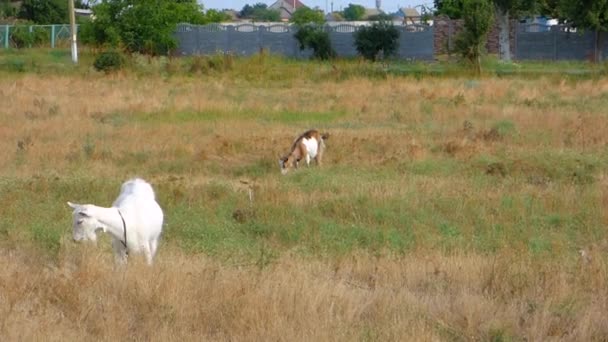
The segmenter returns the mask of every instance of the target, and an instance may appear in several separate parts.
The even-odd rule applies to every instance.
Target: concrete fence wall
[[[258,53],[263,49],[269,52],[297,58],[308,58],[313,51],[300,49],[294,36],[296,28],[288,24],[278,23],[276,24],[256,24],[226,25],[212,24],[203,26],[184,24],[179,24],[174,35],[178,41],[177,55],[213,54],[219,52],[240,55],[250,55]],[[601,57],[608,56],[608,33],[577,30],[562,25],[522,24],[512,20],[510,37],[512,54],[517,60],[591,60],[598,50]],[[400,31],[399,46],[396,56],[401,59],[420,60],[433,60],[437,54],[445,54],[453,47],[457,35],[462,29],[462,21],[437,16],[433,21],[433,26],[417,24],[396,27]],[[57,45],[64,46],[69,42],[69,25],[0,25],[0,48],[14,48],[44,46],[53,48]],[[324,26],[328,32],[333,46],[339,57],[352,57],[357,55],[354,43],[354,34],[361,25],[355,25],[350,22]],[[486,47],[489,53],[498,54],[498,28],[494,27],[489,35]],[[21,37],[25,34],[32,35],[31,43],[18,45],[15,36],[21,29]]]
[[[608,34],[604,33],[597,33],[594,31],[586,31],[574,30],[566,26],[560,25],[549,26],[537,24],[530,24],[528,25],[519,25],[517,33],[517,37],[515,48],[517,59],[524,60],[586,60],[593,61],[595,54],[598,50],[602,52],[601,56],[606,56],[608,52]]]
[[[294,37],[296,29],[293,25],[279,24],[266,26],[262,25],[245,24],[232,26],[214,24],[201,26],[197,25],[182,24],[178,27],[175,35],[178,41],[178,55],[209,54],[220,52],[241,55],[251,55],[257,53],[262,49],[272,53],[298,58],[308,57],[313,53],[309,50],[300,50],[298,42]],[[429,60],[434,59],[433,34],[433,27],[426,25],[410,25],[396,27],[400,31],[399,46],[395,56],[402,59]],[[352,57],[358,55],[354,43],[354,34],[360,26],[346,24],[323,27],[329,34],[332,45],[339,57]]]

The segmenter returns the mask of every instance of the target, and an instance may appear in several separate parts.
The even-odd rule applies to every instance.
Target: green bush
[[[33,47],[41,45],[43,43],[50,41],[50,35],[45,29],[38,27],[32,27],[30,32],[30,25],[18,25],[20,26],[15,26],[10,29],[10,41],[12,46],[16,48]]]
[[[99,71],[103,71],[109,73],[113,71],[120,70],[124,65],[125,60],[121,54],[116,51],[112,50],[110,51],[105,51],[98,55],[94,61],[94,65],[95,69]]]
[[[379,58],[381,54],[385,57],[394,55],[398,47],[399,32],[391,22],[383,21],[379,21],[367,27],[366,26],[360,27],[358,31],[355,32],[355,46],[359,54],[363,56],[366,59],[373,61]]]
[[[325,60],[335,57],[336,54],[331,45],[331,41],[329,37],[329,33],[324,30],[322,26],[311,24],[308,24],[297,27],[299,28],[294,36],[299,43],[300,49],[311,48],[313,51],[313,58]]]

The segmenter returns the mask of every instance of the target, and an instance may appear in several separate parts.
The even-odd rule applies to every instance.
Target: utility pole
[[[78,62],[77,41],[77,36],[75,18],[74,0],[68,0],[69,4],[69,13],[71,33],[71,50],[72,60],[73,64]]]

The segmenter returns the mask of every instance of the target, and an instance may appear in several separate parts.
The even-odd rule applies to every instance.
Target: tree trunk
[[[602,47],[603,49],[602,42],[602,37],[600,29],[596,29],[595,34],[595,44],[594,57],[594,61],[595,63],[599,63],[601,62],[603,58],[602,53]]]
[[[511,60],[510,34],[509,15],[509,11],[503,9],[499,6],[495,6],[496,13],[496,17],[498,22],[499,30],[498,36],[499,40],[499,55],[501,60],[504,61],[510,62]]]

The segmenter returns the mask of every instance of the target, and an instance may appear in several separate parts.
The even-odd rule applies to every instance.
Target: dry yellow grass
[[[50,191],[56,178],[63,182],[72,178],[123,180],[132,175],[144,176],[167,192],[160,194],[168,208],[219,205],[200,186],[217,183],[243,193],[243,205],[248,204],[241,180],[254,178],[258,219],[269,221],[284,207],[313,208],[322,201],[321,212],[341,223],[383,225],[356,211],[366,205],[351,200],[362,196],[375,204],[410,196],[402,215],[428,210],[428,222],[420,216],[417,229],[435,230],[434,216],[457,221],[461,240],[474,235],[476,215],[495,225],[515,225],[520,235],[531,239],[544,233],[553,252],[549,257],[532,253],[518,240],[500,242],[490,254],[462,248],[475,245],[467,241],[445,249],[434,235],[419,234],[416,246],[403,255],[385,249],[311,255],[287,249],[269,263],[252,260],[243,264],[181,250],[175,241],[164,241],[154,268],[135,261],[125,269],[115,269],[108,248],[88,248],[61,241],[56,259],[30,245],[17,229],[0,230],[0,237],[10,241],[0,248],[0,334],[6,340],[113,340],[347,341],[526,340],[607,341],[608,283],[605,238],[590,227],[576,225],[575,241],[551,240],[552,234],[568,234],[534,228],[537,212],[558,214],[575,222],[593,222],[593,214],[605,225],[607,197],[605,170],[593,170],[594,187],[568,181],[573,176],[585,184],[587,175],[552,175],[552,166],[542,162],[543,153],[601,160],[608,142],[605,106],[608,80],[556,82],[554,78],[530,80],[490,78],[479,80],[428,78],[420,80],[405,78],[332,80],[314,81],[306,78],[266,84],[221,77],[137,77],[126,73],[110,76],[13,75],[0,81],[0,180],[6,183],[18,182],[40,202],[57,211],[47,216],[66,223],[66,239],[69,217],[60,194]],[[286,192],[285,177],[264,173],[260,176],[234,173],[259,161],[273,163],[300,131],[314,126],[331,132],[325,167],[340,173],[312,192]],[[455,162],[496,177],[496,183],[449,170]],[[9,209],[11,223],[31,220],[16,213],[36,215],[25,208]],[[0,191],[0,204],[7,207],[19,194]],[[427,162],[432,172],[415,174],[409,167]],[[437,160],[446,161],[447,169],[431,169]],[[264,243],[282,245],[273,235]],[[584,259],[571,250],[585,248]],[[86,201],[96,196],[83,190]],[[502,231],[505,241],[512,231]]]
[[[163,250],[157,263],[152,269],[140,262],[134,262],[124,269],[116,269],[110,256],[97,250],[66,248],[56,263],[49,263],[22,250],[1,251],[0,260],[4,266],[0,274],[1,295],[0,329],[7,340],[132,340],[169,341],[187,340],[290,341],[415,340],[419,341],[517,339],[541,340],[602,341],[608,334],[608,323],[604,317],[608,304],[606,267],[595,254],[590,262],[564,265],[558,261],[548,263],[503,253],[489,258],[478,255],[457,254],[446,256],[431,252],[414,252],[406,258],[356,254],[333,260],[309,260],[287,254],[267,268],[260,269],[253,265],[224,265],[200,255],[186,255],[176,250]]]
[[[607,119],[601,112],[602,95],[608,87],[608,81],[590,81],[556,85],[550,80],[511,80],[489,79],[471,87],[462,79],[432,79],[417,81],[399,79],[377,80],[357,79],[339,83],[328,81],[316,84],[303,79],[283,88],[257,88],[235,81],[216,79],[204,82],[188,78],[165,79],[150,77],[144,80],[122,75],[107,78],[98,76],[74,77],[27,75],[0,81],[3,103],[0,132],[2,136],[0,164],[10,165],[18,147],[26,148],[29,157],[20,174],[50,168],[60,171],[73,156],[81,152],[87,141],[95,145],[91,158],[102,161],[94,168],[104,175],[113,170],[104,169],[103,159],[131,152],[146,152],[153,158],[185,154],[207,158],[226,158],[229,162],[254,151],[273,156],[280,155],[296,134],[292,125],[288,130],[283,122],[271,119],[282,112],[309,113],[346,113],[329,124],[340,152],[327,155],[342,164],[356,163],[367,152],[359,149],[360,144],[372,143],[382,148],[372,157],[380,162],[400,158],[423,158],[431,148],[446,144],[448,152],[463,158],[494,151],[497,146],[490,141],[467,140],[462,133],[463,121],[468,120],[477,132],[487,131],[499,120],[512,122],[523,139],[511,143],[507,148],[513,150],[550,147],[554,149],[575,147],[589,152],[606,146]],[[194,122],[193,115],[180,124],[172,113],[198,113],[204,116],[216,112],[223,113],[220,120],[212,118]],[[304,129],[313,123],[303,118],[297,125]],[[358,129],[339,128],[341,122],[347,122]],[[136,114],[135,123],[128,121]]]

